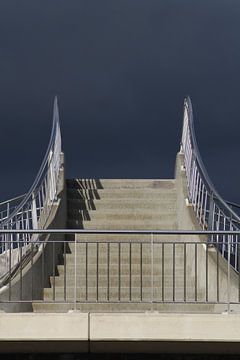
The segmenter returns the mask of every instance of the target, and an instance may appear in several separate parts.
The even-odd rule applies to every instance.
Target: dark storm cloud
[[[225,197],[240,202],[239,138],[240,50],[240,5],[238,0],[210,0],[206,1],[178,0],[113,0],[109,1],[73,0],[22,1],[0,0],[0,114],[1,118],[0,143],[1,158],[0,199],[27,191],[36,173],[45,150],[50,132],[53,95],[58,94],[68,177],[173,177],[175,156],[179,146],[182,121],[182,105],[184,96],[189,93],[193,101],[198,142],[205,163],[216,186]]]

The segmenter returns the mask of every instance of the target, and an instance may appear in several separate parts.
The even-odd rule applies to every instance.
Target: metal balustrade
[[[188,97],[184,103],[184,114],[181,147],[186,175],[189,202],[192,206],[202,231],[152,231],[60,230],[44,230],[57,197],[59,176],[61,165],[61,137],[57,99],[54,100],[53,123],[49,145],[37,176],[28,193],[0,204],[0,286],[7,286],[9,290],[9,302],[23,301],[66,302],[76,304],[80,302],[101,302],[174,303],[205,303],[220,304],[240,303],[240,273],[234,272],[235,280],[234,292],[231,291],[231,267],[238,271],[240,266],[239,254],[240,238],[240,218],[228,203],[222,199],[211,182],[201,159],[195,136],[191,101]],[[45,284],[44,275],[46,265],[44,261],[47,247],[51,249],[52,269],[51,273],[52,289],[52,298],[47,300],[43,296],[23,298],[23,282],[28,281],[28,286],[34,287],[34,255],[41,251],[41,282],[43,290]],[[47,234],[53,237],[58,234],[74,235],[79,233],[106,234],[129,234],[129,241],[86,241],[70,240],[66,242],[50,239],[47,244],[42,242]],[[64,280],[61,298],[56,294],[57,262],[55,255],[57,246],[61,246]],[[94,258],[96,267],[94,283],[96,291],[92,297],[89,292],[90,282],[87,269],[90,264],[90,253]],[[73,264],[74,281],[70,298],[68,291],[67,269],[70,252],[75,254]],[[79,292],[79,266],[78,251],[83,255],[85,267],[83,290]],[[116,277],[113,291],[110,285],[110,257],[113,246]],[[20,276],[20,289],[18,298],[12,299],[11,288],[16,276]],[[143,269],[145,265],[144,260],[149,267],[146,293],[144,289]],[[221,264],[221,269],[227,266],[225,278],[220,279],[220,254],[228,261]],[[22,276],[26,265],[30,265],[31,283]],[[149,240],[131,240],[131,234],[149,235]],[[123,275],[121,272],[124,253],[127,258],[128,273]],[[133,275],[132,267],[134,256],[138,256],[138,267],[137,274]],[[99,271],[101,263],[105,261],[105,274],[104,281]],[[215,261],[215,274],[209,274],[209,263]],[[191,236],[205,236],[202,242],[192,240]],[[173,241],[164,241],[164,235],[172,235]],[[144,246],[149,256],[147,260],[143,258]],[[100,292],[100,279],[103,283],[104,295]],[[104,248],[105,260],[101,256],[101,247]],[[122,293],[123,278],[127,285]],[[166,292],[166,280],[170,285]],[[36,281],[40,290],[39,276]],[[181,263],[181,269],[176,265]],[[187,238],[182,240],[184,234]],[[231,204],[234,208],[237,204]]]
[[[26,194],[24,194],[8,200],[0,203],[0,223],[7,219],[10,215],[19,205],[22,201]]]
[[[206,230],[227,231],[238,231],[240,228],[240,218],[238,215],[218,193],[211,181],[203,164],[197,144],[194,127],[192,106],[190,98],[186,98],[184,104],[184,108],[183,127],[181,145],[181,151],[183,155],[187,181],[188,191],[188,199],[193,208],[198,221],[201,228]],[[229,249],[231,254],[232,259],[231,263],[235,270],[239,270],[238,256],[239,250],[238,243],[233,239],[235,239],[234,235],[222,235],[216,234],[209,237],[209,242],[211,242],[215,245],[220,243],[220,250],[223,257],[227,258]],[[226,245],[231,242],[230,248]]]
[[[156,304],[191,304],[224,305],[226,310],[230,311],[232,305],[236,310],[240,304],[240,274],[235,272],[231,266],[231,256],[226,262],[221,258],[220,249],[223,244],[214,243],[215,247],[210,243],[204,240],[206,235],[219,236],[230,236],[230,240],[225,244],[229,255],[233,237],[235,243],[239,244],[240,238],[240,231],[154,231],[84,230],[57,229],[53,230],[0,230],[0,234],[18,234],[23,242],[25,234],[43,236],[50,234],[51,238],[41,250],[42,257],[37,269],[33,265],[33,251],[26,263],[26,259],[21,253],[19,269],[13,274],[9,263],[8,298],[0,299],[2,303],[34,302],[41,303],[72,304],[76,309],[78,304],[125,304],[147,304],[150,311]],[[119,240],[112,240],[106,236],[106,240],[78,240],[76,234],[119,234]],[[12,290],[16,276],[20,278],[17,295],[13,296]],[[30,277],[24,277],[24,267],[27,263],[31,263],[30,272]],[[65,241],[58,241],[59,234],[76,235]],[[62,258],[57,260],[55,256],[55,251],[57,246],[62,248]],[[144,239],[139,236],[139,240],[131,239],[131,235],[145,235]],[[121,240],[121,235],[129,235],[129,240]],[[201,243],[195,236],[203,237]],[[48,264],[43,259],[52,259]],[[14,241],[6,240],[11,246]],[[50,274],[51,286],[47,280]]]
[[[53,205],[57,197],[58,182],[61,164],[61,136],[57,98],[55,98],[53,112],[53,122],[50,140],[46,153],[37,175],[32,185],[27,194],[18,197],[0,204],[0,229],[22,230],[43,228],[47,222]],[[38,242],[38,236],[26,232],[21,238],[16,232],[9,234],[0,234],[0,281],[5,277],[9,269],[14,270],[19,263],[22,256],[24,256],[29,252],[31,252],[32,244]]]

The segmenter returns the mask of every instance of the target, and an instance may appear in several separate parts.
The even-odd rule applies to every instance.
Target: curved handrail
[[[0,219],[0,229],[13,229],[20,230],[44,228],[47,222],[53,205],[57,197],[59,176],[61,165],[61,136],[57,98],[55,96],[53,111],[53,121],[50,139],[44,158],[34,181],[28,192],[23,196],[15,198],[2,204],[8,208],[7,216]],[[30,248],[29,246],[30,242],[32,250],[32,244],[39,242],[39,237],[28,234],[23,234],[22,236],[16,235],[11,235],[11,240],[15,247],[9,247],[7,235],[0,235],[0,257],[5,258],[5,270],[1,265],[0,272],[0,278],[3,276],[18,264],[20,258],[28,252]],[[16,199],[17,204],[11,206]],[[1,258],[1,264],[4,262]]]
[[[189,202],[192,204],[195,214],[201,227],[206,230],[240,230],[240,218],[237,214],[219,194],[210,179],[202,160],[197,143],[194,127],[192,104],[190,99],[188,96],[184,102],[183,130],[182,131],[181,150],[180,150],[183,155],[185,168],[186,172]],[[223,235],[214,235],[209,238],[209,241],[218,244],[218,248],[224,257],[228,257],[226,243],[230,240],[229,236]],[[237,236],[233,242],[233,234],[231,237],[231,252],[232,264],[235,269],[238,270],[238,259]]]
[[[60,133],[59,114],[57,101],[57,97],[55,97],[54,102],[53,118],[53,122],[51,134],[50,139],[47,150],[37,175],[33,183],[28,192],[24,198],[18,206],[10,216],[2,225],[3,226],[12,219],[27,202],[30,198],[32,194],[36,189],[39,182],[42,176],[44,170],[47,164],[51,148],[55,146],[55,142],[58,129]],[[60,136],[60,142],[61,140],[61,134]]]

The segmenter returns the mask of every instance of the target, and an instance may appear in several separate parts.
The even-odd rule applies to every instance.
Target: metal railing
[[[1,214],[0,221],[0,229],[23,230],[43,228],[47,222],[53,205],[57,197],[57,191],[60,167],[61,165],[61,137],[57,99],[55,97],[53,112],[53,122],[50,140],[47,150],[40,168],[36,177],[32,185],[27,194],[5,202],[0,204],[0,210]],[[38,236],[26,232],[21,240],[18,233],[13,233],[0,235],[0,280],[4,277],[9,269],[9,265],[12,270],[19,264],[21,256],[26,255],[31,249],[31,242],[38,242]],[[9,255],[11,251],[11,256]]]
[[[214,243],[215,247],[204,239],[201,243],[196,237],[209,235],[227,236],[234,237],[234,243],[239,244],[240,236],[240,231],[132,231],[76,230],[59,230],[26,230],[18,231],[20,241],[24,241],[24,234],[43,236],[50,234],[50,240],[37,248],[32,242],[32,251],[28,258],[21,256],[18,269],[13,273],[9,264],[9,277],[7,282],[8,296],[4,298],[0,296],[0,303],[25,303],[72,304],[75,309],[82,304],[142,304],[147,309],[161,309],[160,304],[187,304],[210,305],[209,311],[213,311],[213,305],[224,305],[226,310],[230,311],[230,306],[240,306],[240,274],[235,272],[231,265],[230,249],[233,241]],[[228,257],[227,262],[221,258],[220,253],[222,245],[228,248]],[[105,234],[106,238],[102,240],[84,238],[90,234]],[[58,241],[59,234],[76,235],[67,241]],[[0,234],[17,234],[16,230],[0,230]],[[31,265],[28,272],[24,272],[27,264]],[[37,253],[42,255],[35,261]],[[62,257],[56,256],[57,252],[61,253]],[[113,235],[117,235],[118,239],[113,239]]]
[[[7,219],[10,215],[19,205],[22,201],[26,195],[27,194],[23,194],[23,195],[18,196],[8,200],[4,201],[0,203],[0,226],[2,222]]]
[[[184,164],[186,172],[188,191],[188,199],[190,204],[192,204],[197,219],[201,228],[206,230],[227,231],[236,231],[240,230],[240,218],[236,212],[226,203],[218,193],[211,181],[203,164],[197,144],[194,128],[192,104],[190,98],[186,98],[184,104],[183,131],[182,130],[181,150],[184,160]],[[232,265],[235,270],[239,270],[238,261],[238,256],[239,250],[238,243],[234,241],[234,235],[220,235],[216,234],[209,237],[209,241],[216,245],[221,241],[221,253],[226,259],[228,256],[228,251],[230,250],[232,261]],[[226,245],[231,242],[230,248]]]

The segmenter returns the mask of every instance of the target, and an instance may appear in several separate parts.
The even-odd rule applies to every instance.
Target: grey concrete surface
[[[216,301],[224,302],[228,301],[228,290],[232,301],[238,300],[238,278],[235,272],[231,269],[229,289],[227,284],[227,265],[225,260],[217,256],[217,251],[213,247],[208,248],[206,260],[206,246],[201,243],[207,239],[199,236],[163,236],[153,235],[156,242],[151,250],[149,235],[107,235],[79,234],[75,236],[78,241],[103,241],[107,240],[113,242],[107,250],[107,244],[99,244],[97,258],[97,245],[89,243],[86,251],[86,244],[78,243],[76,249],[74,244],[69,243],[69,251],[66,257],[66,279],[64,273],[64,267],[61,263],[57,267],[57,276],[50,278],[50,287],[44,289],[44,300],[49,302],[53,300],[73,302],[75,295],[82,304],[77,305],[78,309],[97,311],[104,309],[111,311],[132,308],[131,302],[135,303],[136,309],[143,309],[148,310],[154,308],[159,311],[168,311],[169,305],[157,303],[162,301],[189,302],[212,302],[207,305],[195,304],[195,312],[214,312],[221,311],[225,306],[213,305]],[[100,229],[182,229],[199,230],[192,207],[187,204],[187,188],[182,156],[179,152],[176,159],[175,179],[156,180],[100,179],[76,179],[67,181],[68,211],[68,223],[69,227]],[[186,287],[184,295],[184,246],[180,244],[175,244],[175,262],[173,266],[173,245],[164,244],[164,270],[162,266],[162,241],[167,242],[191,241],[197,245],[197,251],[194,244],[186,246]],[[34,303],[34,311],[60,311],[72,308],[72,304],[67,305]],[[131,256],[129,244],[121,244],[120,269],[118,241],[131,241]],[[149,242],[142,245],[142,258],[141,267],[142,276],[140,280],[140,240]],[[187,311],[188,307],[175,303],[175,311]],[[219,264],[218,272],[219,282],[219,297],[217,293],[217,260]],[[126,303],[120,306],[115,302],[120,300]],[[75,278],[75,260],[77,265],[77,273]],[[77,289],[74,293],[75,279],[77,283]],[[139,304],[140,301],[145,301],[150,304]],[[206,273],[206,261],[209,269]],[[107,251],[109,251],[109,259],[107,260]],[[83,303],[86,301],[93,302],[90,304]],[[131,277],[129,265],[131,261]],[[193,306],[189,304],[190,312]],[[107,300],[111,304],[104,304]],[[174,312],[174,305],[170,308]],[[100,302],[94,306],[94,302]]]
[[[28,313],[8,314],[4,313],[0,315],[0,352],[7,352],[65,352],[69,350],[73,352],[90,352],[94,353],[107,352],[133,352],[152,353],[156,352],[177,353],[204,353],[208,352],[219,353],[240,353],[240,315],[210,314],[161,314],[156,312],[136,313],[82,313],[77,311],[63,314],[34,314]]]

